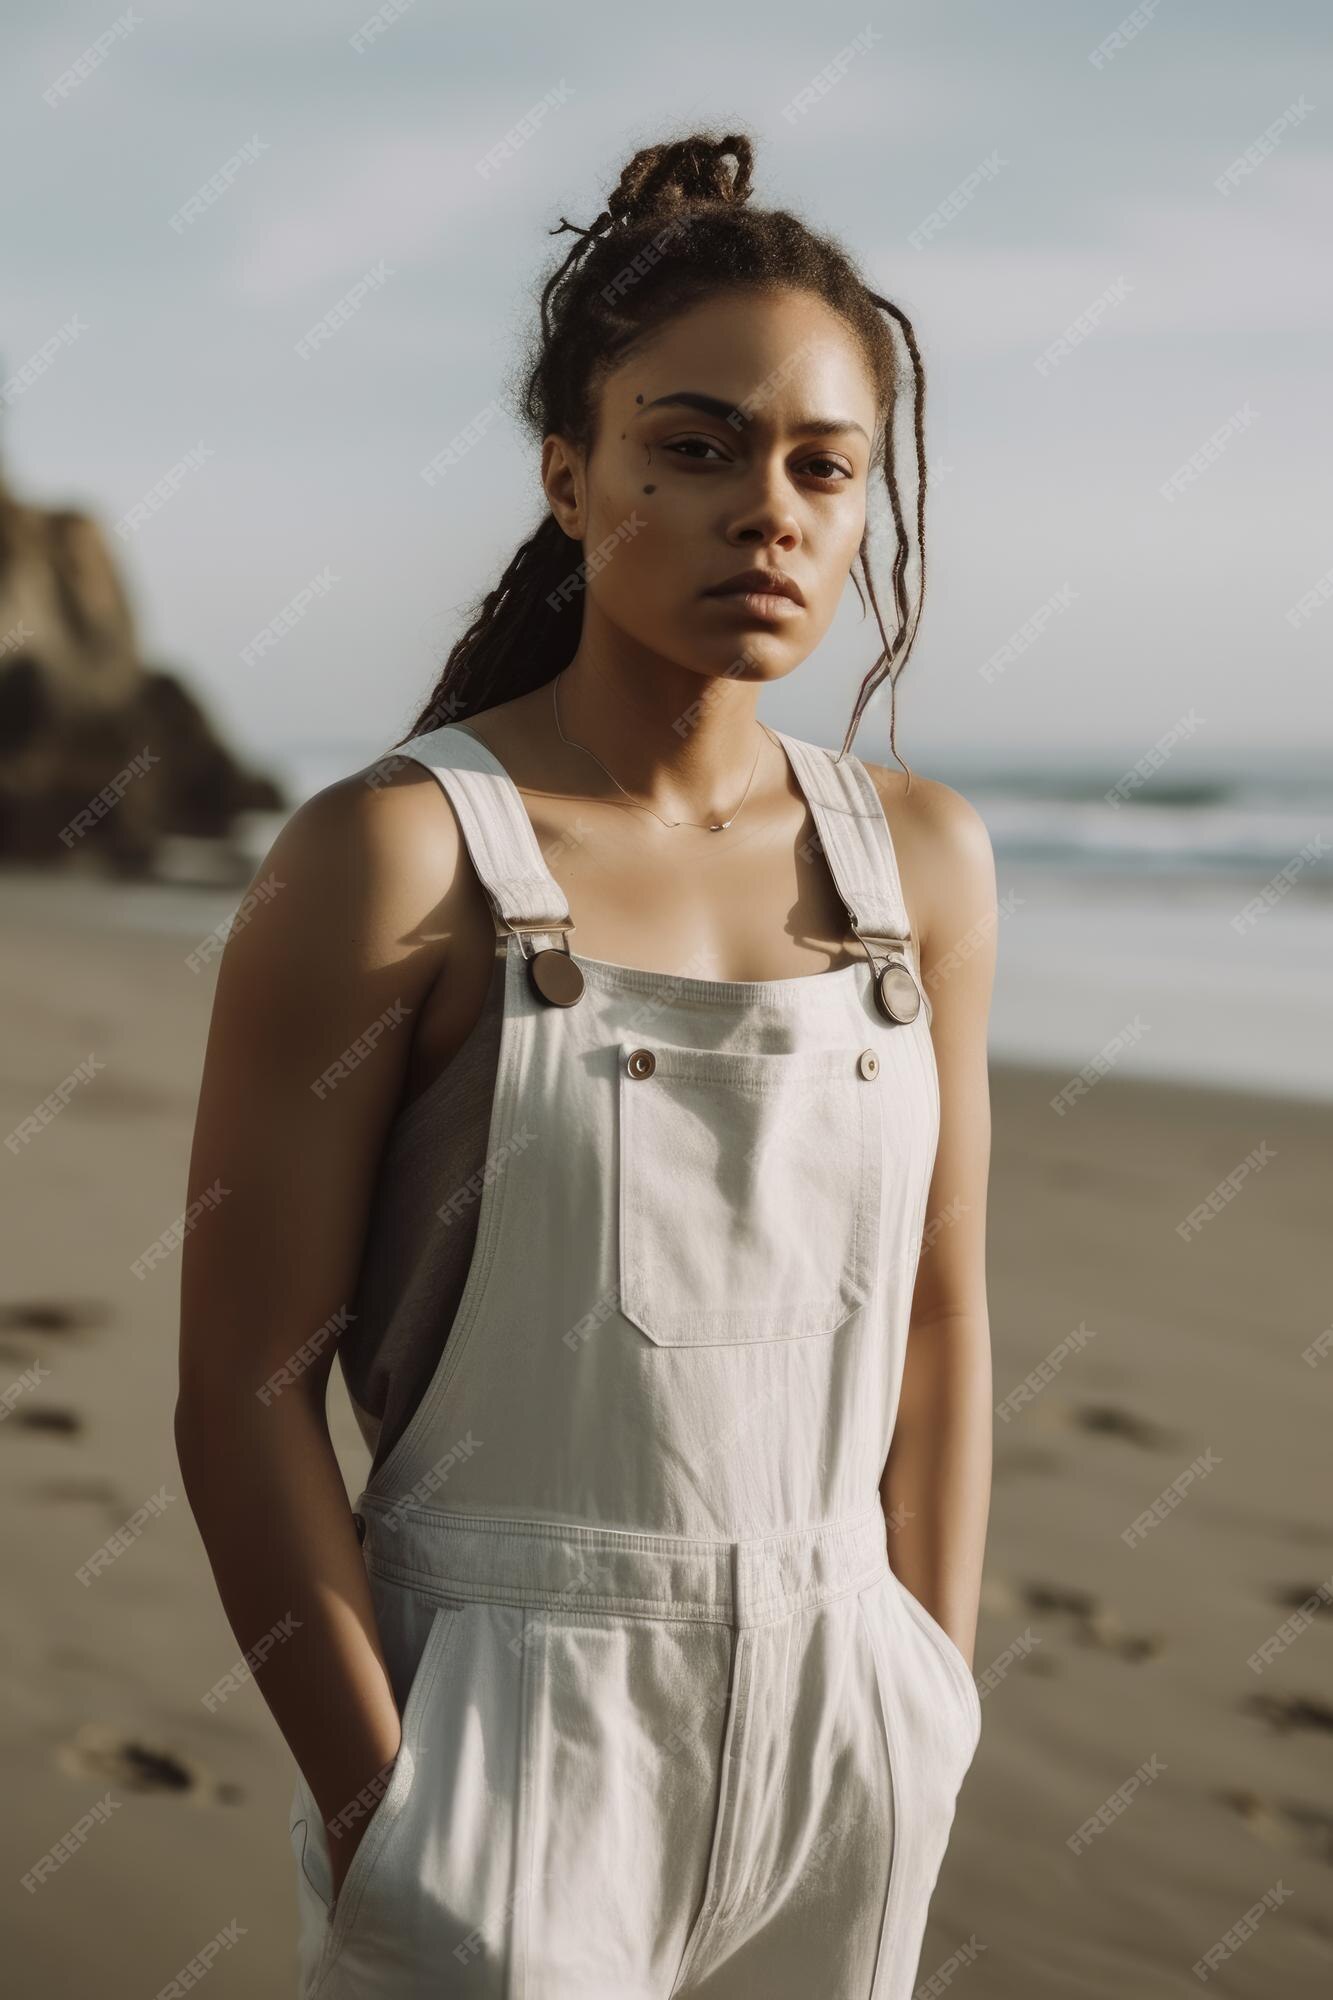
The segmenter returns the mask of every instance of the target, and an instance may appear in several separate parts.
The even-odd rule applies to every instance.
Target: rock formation
[[[90,855],[120,873],[151,874],[163,836],[186,835],[225,841],[240,811],[285,811],[289,804],[272,778],[245,769],[220,739],[203,709],[176,674],[145,664],[139,652],[131,607],[111,549],[94,518],[72,509],[49,510],[16,501],[0,482],[0,860],[39,865]]]

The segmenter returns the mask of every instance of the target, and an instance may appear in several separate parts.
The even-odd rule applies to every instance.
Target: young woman
[[[545,514],[461,639],[407,739],[294,813],[262,868],[272,890],[229,940],[216,994],[190,1175],[227,1190],[186,1244],[178,1440],[183,1472],[227,1612],[299,1768],[291,1819],[306,2000],[367,1996],[909,2000],[933,1886],[981,1723],[971,1655],[987,1512],[990,1390],[983,1257],[989,1126],[985,1043],[996,909],[991,848],[977,813],[949,787],[859,761],[849,744],[869,693],[903,667],[916,626],[892,439],[903,341],[912,365],[918,555],[924,503],[923,378],[912,327],[835,245],[786,212],[752,209],[749,141],[701,136],[636,153],[603,213],[546,285],[525,410],[541,441]],[[814,658],[852,574],[878,611],[867,516],[881,480],[892,510],[895,619],[837,752],[759,723],[758,695]],[[325,1386],[337,1352],[373,1459],[352,1512],[324,1420]]]

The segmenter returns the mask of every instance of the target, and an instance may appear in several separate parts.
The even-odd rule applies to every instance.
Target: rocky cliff
[[[247,810],[284,811],[289,804],[272,778],[245,768],[218,736],[205,711],[178,676],[142,661],[132,611],[113,553],[97,523],[85,513],[26,506],[0,487],[0,861],[58,865],[88,855],[117,872],[151,874],[166,835],[226,840],[236,814]]]

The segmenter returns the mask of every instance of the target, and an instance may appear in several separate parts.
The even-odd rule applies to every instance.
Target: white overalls
[[[446,726],[399,748],[433,770],[454,804],[506,958],[504,1014],[475,1253],[435,1376],[404,1432],[356,1501],[363,1554],[402,1721],[402,1744],[331,1912],[327,1830],[299,1773],[290,1817],[301,1915],[301,2000],[669,2000],[910,2000],[931,1892],[982,1720],[976,1685],[955,1643],[894,1577],[878,1488],[893,1430],[940,1107],[928,1012],[901,942],[909,933],[893,846],[875,786],[861,762],[780,734],[865,958],[831,973],[748,983],[680,977],[569,955],[570,912],[505,768],[474,735]]]

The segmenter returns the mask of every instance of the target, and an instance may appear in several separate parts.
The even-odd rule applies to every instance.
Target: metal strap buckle
[[[585,984],[583,973],[574,958],[568,942],[568,934],[575,926],[572,917],[553,921],[526,923],[522,920],[511,921],[497,911],[497,939],[513,935],[518,941],[520,952],[526,963],[529,983],[534,993],[548,1004],[563,1007],[574,1005],[583,995]],[[559,944],[540,940],[560,938]]]
[[[882,1014],[895,1025],[906,1025],[916,1018],[921,1006],[921,990],[906,951],[912,935],[909,929],[903,933],[869,933],[853,922],[851,928],[865,948],[874,976],[876,1002]],[[882,963],[878,962],[872,945],[888,946]]]

